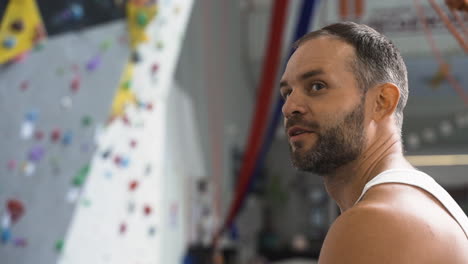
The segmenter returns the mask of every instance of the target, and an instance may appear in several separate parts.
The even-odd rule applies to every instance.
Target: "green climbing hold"
[[[131,87],[131,80],[128,80],[124,82],[122,86],[122,89],[127,90]]]
[[[146,14],[145,13],[140,11],[140,12],[137,13],[137,18],[136,16],[137,23],[140,27],[144,27],[146,26],[148,22],[148,18]]]
[[[107,41],[103,41],[100,45],[100,50],[103,52],[107,51],[111,46],[112,44],[113,43],[109,40],[105,40]]]
[[[88,199],[83,199],[81,203],[84,207],[90,207],[91,203],[92,202]]]
[[[89,164],[81,168],[74,178],[73,179],[72,184],[78,187],[82,186],[84,183],[89,172],[90,167]]]
[[[162,41],[159,41],[156,43],[156,47],[158,50],[162,50],[164,47],[164,45]]]
[[[58,240],[55,244],[55,250],[60,253],[63,251],[64,243],[64,241],[62,240]]]
[[[84,116],[82,119],[82,126],[86,127],[90,126],[92,122],[92,118],[91,117],[87,115],[88,116]]]
[[[41,51],[44,47],[45,46],[43,42],[40,42],[36,43],[34,47],[34,51]]]

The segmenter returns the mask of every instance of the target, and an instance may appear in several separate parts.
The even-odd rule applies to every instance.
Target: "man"
[[[290,59],[280,82],[281,93],[285,100],[283,110],[286,132],[288,136],[293,164],[299,169],[322,175],[328,193],[337,203],[342,213],[331,227],[324,242],[319,259],[320,264],[387,263],[468,263],[468,218],[450,196],[430,177],[412,167],[403,155],[401,132],[403,112],[408,96],[406,67],[399,52],[389,40],[368,26],[349,22],[330,25],[306,35],[297,42],[297,49]]]

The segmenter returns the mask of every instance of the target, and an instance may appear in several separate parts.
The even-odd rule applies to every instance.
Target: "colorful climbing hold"
[[[36,162],[36,163],[40,161],[44,157],[45,151],[44,147],[40,146],[35,146],[29,151],[28,156],[28,160],[32,162]]]
[[[151,214],[152,213],[152,209],[149,205],[145,205],[144,208],[144,214],[147,216]]]
[[[102,157],[103,159],[107,159],[110,155],[112,151],[113,150],[110,149],[106,150],[106,151],[102,153]]]
[[[10,25],[10,28],[13,32],[18,33],[24,30],[24,22],[20,19],[16,19],[18,20],[14,20]]]
[[[83,185],[88,175],[90,168],[89,164],[88,164],[84,166],[78,171],[78,172],[73,179],[72,182],[73,185],[79,187]]]
[[[155,63],[151,66],[151,73],[154,75],[159,69],[159,64]]]
[[[116,165],[120,165],[120,164],[122,160],[122,158],[121,157],[117,155],[117,156],[114,157],[114,162]]]
[[[133,51],[131,55],[131,59],[133,63],[137,63],[141,62],[141,58],[142,59],[140,54],[135,50],[136,51]]]
[[[148,111],[152,111],[153,109],[153,104],[152,103],[148,103],[146,106],[146,108]]]
[[[15,247],[21,247],[23,248],[27,246],[27,240],[24,238],[17,238],[15,239],[14,239],[13,243]]]
[[[86,69],[90,72],[94,71],[100,66],[101,62],[101,57],[98,53],[98,55],[96,55],[88,61],[86,65]]]
[[[152,226],[152,228],[151,226],[148,230],[148,235],[150,236],[154,236],[156,232],[156,228]]]
[[[71,82],[71,86],[70,86],[73,93],[79,92],[78,91],[80,87],[80,80],[79,76],[75,76],[72,80]]]
[[[164,43],[161,41],[157,41],[156,46],[156,47],[158,50],[162,50],[164,47]]]
[[[34,47],[34,51],[41,51],[44,47],[44,43],[40,42],[37,42]]]
[[[137,144],[137,141],[134,139],[133,138],[130,142],[130,144],[131,148],[135,148]]]
[[[56,252],[61,253],[63,249],[64,245],[64,241],[61,239],[59,240],[57,240],[55,244],[55,248]]]
[[[128,90],[131,86],[131,80],[128,80],[124,82],[122,88],[123,89]]]
[[[24,162],[22,166],[22,172],[27,176],[32,176],[34,173],[36,169],[36,167],[34,163],[30,162]]]
[[[100,50],[103,52],[107,51],[111,46],[112,44],[111,40],[107,40],[103,41],[100,45]]]
[[[135,191],[135,190],[138,186],[139,185],[138,181],[134,180],[132,180],[129,184],[129,190],[131,191]]]
[[[11,49],[15,47],[16,46],[16,42],[17,42],[15,37],[11,36],[10,37],[6,37],[3,41],[3,47],[7,49]]]
[[[127,225],[125,223],[121,223],[119,228],[119,232],[122,234],[123,234],[125,233],[127,229]]]
[[[128,157],[124,157],[122,158],[121,159],[119,165],[125,168],[129,166],[130,161]]]
[[[130,125],[130,121],[127,115],[123,115],[122,118],[123,123],[128,126]]]
[[[64,133],[62,140],[62,144],[67,146],[71,144],[73,139],[73,135],[72,131],[68,131]]]
[[[13,224],[17,222],[22,216],[24,214],[25,210],[24,204],[19,200],[15,199],[9,199],[6,204],[7,209],[10,216]]]
[[[33,134],[35,127],[34,123],[29,121],[24,121],[22,124],[20,133],[21,137],[21,138],[25,140],[30,139]]]
[[[1,240],[3,244],[4,242],[4,244],[9,242],[11,238],[11,230],[8,228],[2,228],[1,235]]]
[[[148,17],[146,13],[142,11],[139,11],[136,16],[136,21],[139,26],[143,28],[147,25],[148,21]]]
[[[60,139],[61,135],[61,131],[57,128],[53,130],[52,131],[50,137],[52,142],[56,142]]]
[[[26,115],[25,117],[27,121],[33,122],[37,121],[39,114],[37,110],[30,110]]]
[[[81,121],[83,127],[87,127],[91,125],[92,121],[92,120],[91,116],[87,115],[83,117]]]
[[[83,199],[81,203],[84,207],[90,207],[91,205],[91,201],[88,199]]]

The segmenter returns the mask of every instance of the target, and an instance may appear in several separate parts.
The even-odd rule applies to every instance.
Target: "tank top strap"
[[[458,223],[468,238],[468,218],[460,207],[445,189],[440,186],[434,179],[425,173],[417,170],[401,169],[393,169],[382,172],[366,184],[361,194],[355,203],[356,204],[360,201],[367,191],[374,186],[385,183],[401,183],[418,187],[428,192],[436,198],[447,210]]]

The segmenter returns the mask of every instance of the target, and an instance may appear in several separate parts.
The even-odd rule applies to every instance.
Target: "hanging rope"
[[[468,53],[468,45],[463,38],[459,33],[456,28],[451,22],[447,15],[445,13],[440,7],[434,0],[429,0],[429,2],[438,15],[442,20],[447,28],[454,37],[459,43],[462,49],[467,53]]]
[[[255,164],[259,154],[263,135],[264,135],[268,118],[268,114],[275,85],[274,84],[280,61],[281,49],[288,7],[290,1],[286,0],[275,0],[273,6],[273,13],[270,21],[269,38],[267,43],[267,47],[262,69],[263,69],[259,87],[259,91],[254,111],[254,117],[251,123],[249,136],[237,186],[234,199],[232,203],[225,221],[216,234],[212,242],[216,248],[219,237],[225,229],[230,225],[237,214],[248,187],[249,179],[252,175]]]
[[[281,120],[282,114],[281,110],[284,103],[283,98],[278,94],[275,107],[273,111],[272,116],[262,148],[261,153],[257,162],[255,168],[254,172],[249,184],[249,191],[251,188],[252,184],[255,180],[260,174],[265,162],[266,158],[274,139],[276,132]],[[293,42],[297,41],[301,37],[307,33],[308,33],[314,12],[316,6],[318,1],[312,0],[303,0],[300,8],[301,12],[297,22],[297,24],[293,38]],[[290,57],[294,51],[292,49],[288,57]],[[284,69],[286,65],[284,65],[283,68]]]
[[[417,10],[417,13],[419,21],[423,26],[423,29],[425,33],[427,41],[428,41],[431,49],[438,63],[441,68],[448,64],[444,59],[433,38],[431,29],[429,27],[422,7],[420,4],[419,0],[413,0],[414,5]],[[468,105],[468,97],[462,87],[459,83],[454,77],[449,68],[446,72],[445,76],[450,85],[455,91],[459,95],[466,105]]]

